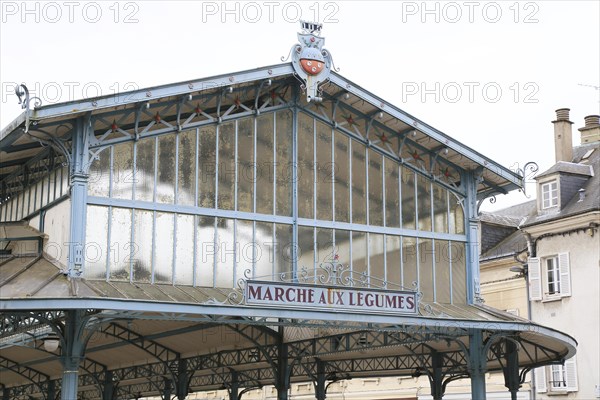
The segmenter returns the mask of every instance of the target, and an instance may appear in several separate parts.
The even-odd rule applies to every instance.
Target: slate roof
[[[583,164],[572,162],[559,161],[549,169],[542,173],[537,176],[536,179],[550,175],[556,173],[574,174],[588,176],[593,176],[594,172],[591,166]]]

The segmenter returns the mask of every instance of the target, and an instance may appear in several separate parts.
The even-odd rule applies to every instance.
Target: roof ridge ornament
[[[323,24],[315,22],[300,21],[302,32],[297,33],[299,43],[293,46],[290,52],[294,69],[297,77],[301,81],[303,92],[305,89],[307,96],[307,101],[322,102],[321,91],[319,85],[328,80],[333,64],[332,56],[323,46],[325,42],[325,38],[318,36],[321,32]]]

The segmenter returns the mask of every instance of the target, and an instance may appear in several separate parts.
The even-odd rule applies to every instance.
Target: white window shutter
[[[560,273],[560,292],[561,296],[571,296],[571,284],[569,256],[569,253],[560,253],[558,256],[559,267]]]
[[[530,300],[542,300],[542,285],[541,274],[540,259],[536,257],[532,257],[528,259],[528,270],[529,288],[529,292]]]
[[[539,367],[534,370],[535,372],[535,379],[536,391],[539,393],[543,393],[547,392],[547,384],[546,375],[545,370],[546,372],[546,367]]]
[[[564,365],[566,378],[565,376],[567,391],[578,391],[577,376],[577,372],[576,361],[575,357],[573,357],[567,360],[566,360]]]

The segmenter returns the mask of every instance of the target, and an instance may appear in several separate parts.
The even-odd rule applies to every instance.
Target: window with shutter
[[[529,294],[530,300],[542,300],[542,286],[541,273],[540,262],[539,258],[531,257],[528,261],[528,268],[529,290]]]
[[[578,391],[577,376],[577,372],[576,361],[575,357],[573,357],[567,360],[566,360],[564,365],[566,386],[567,391]]]
[[[539,393],[543,393],[547,392],[546,372],[545,374],[546,367],[539,367],[534,370],[535,372],[535,379],[536,391]]]
[[[560,273],[560,292],[561,296],[571,296],[571,283],[570,272],[569,253],[560,253],[558,256],[558,261]]]

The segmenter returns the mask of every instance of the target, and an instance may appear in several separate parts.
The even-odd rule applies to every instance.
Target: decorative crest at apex
[[[314,22],[304,21],[300,21],[303,32],[304,33],[313,33],[317,32],[318,35],[322,29],[323,25],[322,23]]]
[[[330,53],[323,48],[325,39],[319,35],[323,24],[314,22],[300,21],[301,25],[302,31],[298,33],[298,39],[299,43],[293,46],[290,53],[291,53],[292,64],[298,78],[302,84],[302,90],[305,90],[307,95],[307,101],[313,101],[318,102],[322,101],[319,86],[328,79],[330,73],[333,65],[333,61]]]

